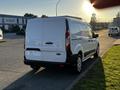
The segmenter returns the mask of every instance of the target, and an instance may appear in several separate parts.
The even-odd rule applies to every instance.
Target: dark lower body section
[[[27,65],[35,65],[46,66],[44,67],[48,66],[52,66],[61,65],[65,65],[66,63],[57,62],[53,62],[41,61],[29,60],[24,60],[24,63]]]
[[[70,64],[68,65],[75,63],[76,59],[76,57],[75,59],[76,55],[72,55],[71,57],[67,57],[66,62],[57,62],[43,61],[31,60],[27,60],[24,55],[24,64],[29,65],[38,65],[47,67],[48,66],[53,66],[62,65],[66,65]]]

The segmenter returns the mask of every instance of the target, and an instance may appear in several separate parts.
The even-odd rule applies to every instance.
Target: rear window
[[[112,28],[112,30],[117,30],[117,28]]]

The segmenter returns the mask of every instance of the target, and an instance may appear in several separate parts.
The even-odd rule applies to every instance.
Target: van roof
[[[66,16],[58,16],[46,17],[43,18],[52,18],[61,17],[68,18],[72,18],[82,20],[82,18],[78,17],[65,15]]]
[[[82,18],[73,16],[69,16],[65,15],[66,16],[57,16],[49,17],[45,17],[42,19],[53,18],[61,18],[74,20],[79,21],[85,22]],[[28,20],[29,21],[41,19],[41,17],[37,17],[39,18],[36,18]]]

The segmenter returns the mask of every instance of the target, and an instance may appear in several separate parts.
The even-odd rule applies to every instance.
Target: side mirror
[[[93,38],[95,38],[99,37],[99,34],[93,34]]]

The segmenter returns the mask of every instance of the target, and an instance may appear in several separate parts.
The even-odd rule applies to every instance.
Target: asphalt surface
[[[117,39],[118,38],[109,37],[108,35],[108,31],[106,30],[102,30],[97,32],[95,32],[99,34],[100,48],[100,55],[103,55],[114,43]]]
[[[72,70],[73,69],[68,67],[64,68],[50,68],[48,69],[42,68],[38,71],[36,72],[32,71],[32,69],[28,66],[24,65],[23,61],[24,51],[23,46],[24,48],[24,38],[20,36],[12,35],[5,35],[6,42],[2,43],[0,43],[0,90],[64,90],[69,87],[69,85],[80,75],[75,74]],[[116,39],[107,36],[107,31],[105,30],[101,30],[103,31],[96,32],[100,34],[100,53],[101,55],[105,53],[113,44]],[[83,72],[96,60],[90,59],[88,61],[84,62],[83,69],[83,71],[81,72]]]

